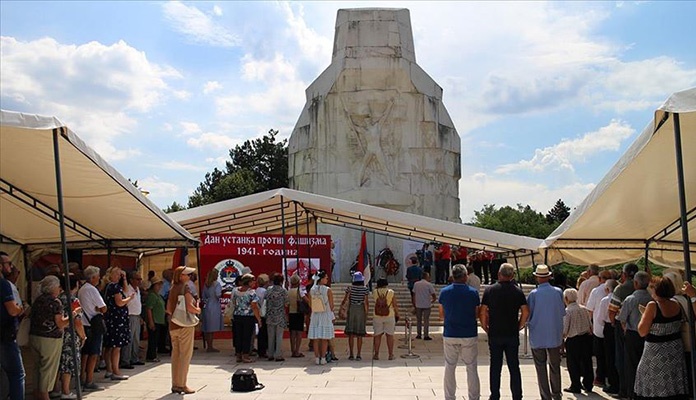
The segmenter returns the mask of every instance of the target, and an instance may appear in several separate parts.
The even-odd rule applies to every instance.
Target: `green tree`
[[[187,208],[185,206],[178,203],[179,202],[174,201],[171,205],[167,206],[167,208],[163,209],[163,210],[166,214],[184,210]]]
[[[261,138],[246,141],[229,151],[230,161],[226,162],[225,170],[215,169],[205,175],[205,179],[189,198],[188,207],[190,208],[278,188],[287,187],[288,183],[288,163],[287,140],[277,141],[278,131],[272,129]]]
[[[486,205],[479,211],[474,212],[475,216],[472,220],[472,225],[483,228],[514,234],[544,239],[555,229],[555,226],[549,224],[544,215],[534,210],[528,205],[517,204],[516,208],[508,206],[497,208],[493,205]]]
[[[553,208],[546,214],[546,219],[549,224],[557,226],[561,224],[570,214],[570,207],[566,206],[564,202],[560,198],[555,204]]]

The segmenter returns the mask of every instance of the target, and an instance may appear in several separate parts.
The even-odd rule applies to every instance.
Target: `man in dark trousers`
[[[638,271],[638,266],[633,263],[628,263],[624,265],[621,280],[622,284],[615,289],[609,302],[608,315],[609,320],[614,324],[615,362],[616,368],[619,375],[619,393],[615,396],[627,398],[628,389],[627,384],[624,361],[625,357],[624,345],[625,339],[624,331],[620,322],[616,319],[621,309],[625,299],[635,291],[633,280],[634,276]]]
[[[510,376],[510,386],[513,400],[522,399],[522,388],[518,354],[519,342],[519,331],[525,326],[529,314],[529,310],[524,292],[512,283],[514,276],[514,267],[508,263],[503,263],[498,272],[498,282],[491,286],[487,287],[483,295],[480,317],[482,327],[487,332],[490,354],[490,364],[489,377],[491,394],[489,400],[499,400],[503,354],[505,355]]]

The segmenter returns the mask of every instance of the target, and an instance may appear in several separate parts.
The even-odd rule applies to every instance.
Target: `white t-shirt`
[[[578,289],[578,296],[577,301],[579,305],[585,306],[587,302],[589,296],[592,289],[596,288],[600,283],[598,275],[594,275],[589,278],[581,283],[580,287]]]
[[[260,310],[262,306],[263,307],[265,296],[267,289],[264,287],[259,287],[255,290],[259,300],[258,299],[258,304]]]
[[[142,306],[141,295],[140,290],[136,291],[131,284],[128,284],[126,289],[123,294],[127,297],[131,296],[134,292],[137,295],[127,304],[129,315],[141,315],[142,310]]]
[[[83,325],[90,326],[89,322],[93,317],[99,313],[95,308],[101,308],[106,306],[106,305],[97,288],[88,282],[79,289],[78,294],[78,298],[81,304],[82,310],[86,318],[82,318]]]
[[[597,307],[598,307],[600,302],[602,298],[606,296],[605,289],[606,287],[604,282],[591,291],[589,296],[587,300],[586,306],[587,310],[594,312]]]

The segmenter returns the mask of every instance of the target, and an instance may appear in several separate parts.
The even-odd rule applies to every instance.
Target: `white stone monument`
[[[306,90],[307,101],[289,140],[289,175],[291,188],[450,221],[459,221],[458,183],[460,176],[460,138],[442,101],[442,88],[416,64],[409,10],[405,9],[339,9],[336,24],[332,63]],[[359,232],[339,233],[336,229],[324,228],[325,232],[343,238],[342,271],[346,271],[357,250],[352,244],[359,243]],[[397,256],[401,248],[400,241],[382,239],[375,244],[377,252],[387,243]]]

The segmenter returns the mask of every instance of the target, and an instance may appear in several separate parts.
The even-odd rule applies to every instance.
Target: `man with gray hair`
[[[459,358],[464,362],[467,372],[467,387],[469,400],[478,400],[480,396],[480,384],[477,369],[477,323],[476,319],[479,312],[480,299],[477,292],[467,284],[467,271],[465,266],[457,263],[452,269],[453,283],[440,291],[439,302],[439,318],[444,321],[443,342],[445,363],[444,384],[445,400],[452,400],[456,399],[456,381],[455,372]]]
[[[578,288],[578,294],[577,303],[582,306],[586,306],[589,296],[592,290],[597,287],[600,283],[599,274],[599,266],[595,264],[591,264],[587,269],[587,272],[589,276],[586,280],[582,282]]]
[[[103,333],[97,324],[103,324],[103,322],[95,320],[95,317],[103,315],[106,311],[107,307],[96,286],[99,282],[100,278],[100,268],[93,266],[88,266],[84,272],[84,276],[86,283],[78,290],[78,298],[82,307],[84,318],[82,320],[87,338],[82,349],[82,355],[81,366],[84,390],[99,390],[101,388],[95,384],[93,378],[94,370],[101,352]]]
[[[631,295],[627,296],[616,319],[620,321],[625,335],[624,350],[624,370],[626,382],[627,394],[630,399],[635,398],[634,386],[637,367],[642,355],[645,341],[638,332],[638,327],[641,317],[640,306],[645,307],[652,299],[651,295],[647,291],[651,278],[647,272],[642,271],[635,273],[634,280],[634,291]]]
[[[498,281],[493,285],[487,287],[483,295],[480,316],[482,328],[487,332],[490,355],[490,365],[489,374],[491,394],[489,400],[499,400],[503,357],[505,355],[510,376],[510,386],[513,400],[522,399],[522,387],[518,353],[519,343],[519,331],[525,326],[529,314],[529,310],[524,292],[512,283],[514,276],[514,267],[508,263],[503,263],[498,270]]]

